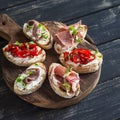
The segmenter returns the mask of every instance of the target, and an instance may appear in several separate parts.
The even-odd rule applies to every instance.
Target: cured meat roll
[[[46,54],[44,50],[38,46],[33,42],[25,42],[21,43],[17,41],[14,43],[10,43],[3,48],[3,52],[6,58],[11,62],[16,65],[21,66],[28,66],[34,63],[40,61],[38,62],[43,62],[45,60],[46,56]]]
[[[14,92],[17,94],[22,95],[29,94],[36,91],[37,90],[41,87],[46,77],[46,68],[43,63],[38,62],[31,65],[31,66],[26,69],[23,73],[19,74],[14,83]]]
[[[29,20],[28,22],[23,25],[23,31],[26,36],[27,37],[31,40],[35,42],[41,47],[44,49],[47,49],[45,50],[52,48],[53,40],[53,38],[49,31],[43,24],[38,22],[39,21],[33,20]]]
[[[81,43],[82,39],[83,41],[85,37],[87,32],[87,26],[85,25],[83,25],[82,26],[81,21],[78,22],[72,25],[60,28],[59,32],[56,34],[55,40],[56,42],[55,41],[54,47],[55,51],[59,54],[65,50],[69,49],[70,50],[71,50],[77,47],[78,44]]]
[[[61,54],[59,58],[62,64],[67,67],[68,66],[70,67],[75,71],[79,73],[89,73],[97,71],[100,67],[102,63],[103,59],[103,55],[97,50],[97,51],[90,50],[83,48],[79,48],[75,49],[71,51],[65,51]]]
[[[67,68],[61,65],[56,63],[52,63],[49,68],[49,74],[48,72],[49,77],[49,81],[52,88],[55,93],[62,97],[67,98],[71,98],[75,96],[78,96],[80,92],[80,86],[79,82],[80,80],[79,74],[71,70],[69,69],[71,68]]]

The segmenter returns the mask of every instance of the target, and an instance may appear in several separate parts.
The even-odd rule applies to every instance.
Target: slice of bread
[[[38,44],[38,46],[42,47],[42,48],[47,50],[52,48],[53,42],[53,38],[51,34],[47,28],[48,27],[45,27],[43,23],[39,23],[38,21],[34,20],[30,20],[26,23],[24,23],[23,28],[23,32],[27,38],[33,41],[37,44]]]
[[[56,67],[60,65],[61,64],[56,63],[52,63],[49,68],[48,76],[50,84],[54,92],[58,95],[64,98],[71,98],[79,95],[80,91],[80,85],[78,80],[77,83],[77,89],[73,92],[67,92],[60,89],[59,84],[57,84],[57,80],[58,81],[55,77],[54,70]],[[78,77],[79,79],[79,74],[73,71],[70,71],[68,74],[72,72],[76,74]]]
[[[40,51],[41,49],[41,53],[39,54],[37,55],[39,56],[36,56],[32,57],[28,56],[24,58],[18,57],[13,56],[11,53],[12,52],[6,51],[6,48],[8,48],[9,44],[7,45],[3,48],[3,53],[4,55],[9,61],[18,66],[29,66],[34,63],[37,62],[43,62],[45,60],[46,56],[46,54],[44,50],[38,46],[36,46],[37,50]]]
[[[86,64],[76,64],[70,60],[69,61],[65,61],[64,56],[64,54],[62,53],[59,58],[60,62],[65,66],[68,67],[68,66],[72,68],[72,69],[78,73],[91,73],[97,71],[101,66],[103,60],[103,56],[99,51],[96,55],[96,58],[92,61]]]
[[[43,63],[38,62],[34,64],[33,64],[25,70],[22,74],[18,75],[18,76],[15,81],[14,84],[14,91],[16,94],[23,95],[32,93],[39,89],[42,85],[46,77],[46,68],[44,64]],[[31,73],[30,69],[32,70],[37,69],[39,70],[38,77],[34,79],[29,83],[26,84],[24,81],[24,78],[25,80],[28,76],[29,78],[29,76],[32,72]],[[28,70],[28,74],[27,72]]]

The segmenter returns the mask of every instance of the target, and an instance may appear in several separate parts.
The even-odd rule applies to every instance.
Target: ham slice
[[[78,22],[72,25],[64,27],[62,27],[56,35],[55,40],[60,46],[65,47],[70,47],[75,46],[76,47],[78,43],[77,44],[76,37],[76,36],[80,39],[84,39],[86,35],[87,31],[87,26],[86,25],[82,25],[81,22],[81,21]],[[73,26],[76,31],[77,29],[77,35],[76,35],[71,34],[70,27]]]
[[[67,46],[71,46],[72,44],[72,37],[69,32],[69,30],[65,30],[63,31],[62,31],[56,34],[56,39],[55,39],[57,43],[61,45],[63,47],[67,45]]]
[[[79,74],[73,71],[69,70],[67,70],[69,69],[57,63],[52,63],[49,68],[49,72],[48,72],[50,84],[55,93],[62,97],[67,98],[71,98],[79,95],[80,91],[80,85],[79,80],[80,82]]]
[[[30,75],[23,80],[24,82],[24,83],[28,84],[37,79],[39,75],[39,69],[37,68],[32,68],[28,69],[26,72],[25,70],[25,74],[29,74]]]
[[[61,82],[64,83],[65,80],[67,82],[69,83],[72,84],[72,83],[80,80],[79,78],[75,72],[72,72],[71,70],[69,74],[65,76],[66,73],[66,70],[67,68],[65,68],[64,66],[61,65],[59,65],[54,69],[54,73],[56,77],[59,80],[59,82]],[[61,80],[61,78],[63,79]],[[65,77],[64,76],[65,76]]]

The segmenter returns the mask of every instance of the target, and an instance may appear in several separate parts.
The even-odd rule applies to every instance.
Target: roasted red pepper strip
[[[16,57],[24,58],[29,56],[30,57],[38,56],[38,55],[42,53],[42,49],[39,50],[39,52],[35,43],[32,43],[32,44],[28,42],[27,43],[23,42],[25,43],[20,43],[20,46],[19,44],[17,45],[14,43],[9,44],[7,48],[6,47],[5,51],[10,52],[11,52],[12,55]]]
[[[65,61],[68,61],[69,59],[76,64],[78,63],[82,64],[86,64],[94,60],[95,58],[95,54],[92,54],[91,51],[83,48],[79,48],[77,49],[76,49],[69,53],[70,52],[64,52],[64,57]]]

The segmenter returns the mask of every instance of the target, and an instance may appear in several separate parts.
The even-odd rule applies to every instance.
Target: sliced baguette
[[[46,49],[47,50],[52,48],[53,40],[53,38],[51,34],[47,28],[48,27],[45,27],[43,23],[39,23],[38,21],[34,20],[29,20],[28,22],[23,25],[23,32],[27,38],[33,41],[38,44],[38,45],[44,49]],[[44,32],[47,36],[47,38],[43,38],[42,36],[42,32]],[[31,28],[28,26],[30,26],[29,23],[30,23],[33,22],[32,24],[33,24]],[[36,27],[35,30],[36,28],[36,33],[33,34],[34,30],[34,27]],[[41,36],[41,37],[39,40],[39,36]],[[41,29],[44,28],[44,31]],[[41,26],[43,27],[40,27]]]
[[[37,62],[43,62],[45,60],[46,56],[46,55],[45,51],[38,46],[37,47],[38,50],[42,50],[42,53],[40,54],[38,54],[38,56],[31,57],[27,56],[26,58],[16,57],[11,54],[11,52],[8,52],[4,50],[9,46],[7,44],[3,49],[3,53],[4,55],[9,61],[18,66],[29,66],[34,63]]]
[[[78,73],[91,73],[96,71],[101,67],[103,59],[103,55],[99,52],[96,54],[96,58],[92,61],[86,64],[75,64],[74,62],[70,61],[70,60],[66,62],[64,59],[64,54],[62,53],[59,58],[60,62],[65,66],[68,67],[68,66],[72,68],[72,69]]]
[[[55,83],[53,82],[58,80],[54,77],[55,73],[54,75],[54,69],[59,65],[61,64],[56,63],[52,63],[49,68],[48,76],[51,87],[56,94],[64,98],[71,98],[79,95],[80,91],[80,85],[78,80],[77,86],[78,84],[77,88],[78,89],[74,92],[69,93],[69,94],[65,91],[61,90],[59,86],[58,86],[56,82]],[[74,71],[69,71],[74,73],[76,73]],[[76,74],[78,75],[76,76],[79,76],[77,72]]]
[[[38,62],[34,64],[33,64],[25,70],[22,74],[18,75],[18,76],[15,81],[14,84],[14,91],[16,94],[23,95],[29,94],[34,92],[39,89],[42,85],[46,77],[46,68],[44,64],[39,62]],[[38,75],[37,79],[33,80],[31,83],[27,84],[25,84],[23,80],[22,80],[25,75],[26,72],[24,72],[28,70],[32,68],[32,69],[36,68],[39,69],[39,77]]]

